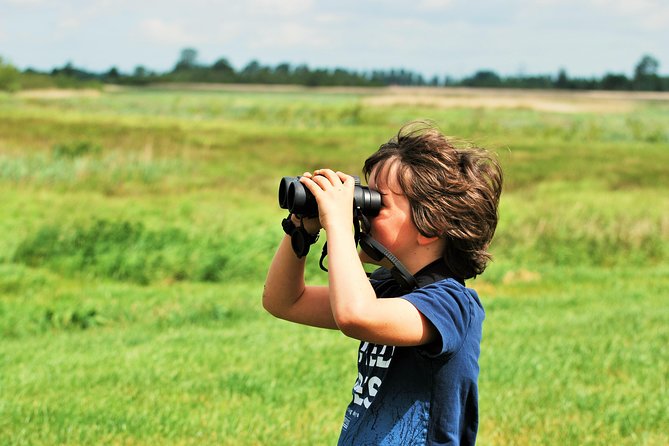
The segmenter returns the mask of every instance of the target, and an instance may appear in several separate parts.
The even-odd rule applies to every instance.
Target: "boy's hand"
[[[293,223],[296,227],[303,226],[308,233],[312,235],[316,235],[322,227],[318,217],[302,218],[291,213],[291,219]],[[303,172],[302,177],[312,178],[310,177],[314,176],[309,172]]]
[[[355,184],[354,178],[341,172],[335,172],[329,169],[315,170],[313,175],[304,175],[300,178],[300,182],[305,185],[314,196],[318,204],[320,225],[327,231],[334,227],[342,226],[347,227],[351,225],[353,220],[353,200]]]

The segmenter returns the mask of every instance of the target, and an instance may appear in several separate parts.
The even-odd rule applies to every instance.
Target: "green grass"
[[[440,108],[436,106],[377,107],[364,101],[370,91],[210,92],[141,89],[57,99],[38,99],[0,94],[0,331],[0,443],[4,445],[190,444],[277,445],[335,444],[355,377],[356,342],[338,333],[293,325],[271,318],[259,305],[264,275],[282,233],[276,195],[279,178],[328,165],[357,175],[366,156],[411,119],[430,118],[449,134],[497,151],[506,173],[499,228],[493,244],[495,262],[471,285],[479,291],[487,311],[481,360],[480,444],[666,445],[669,441],[669,305],[669,103],[632,101],[629,110],[604,113],[548,113],[528,109]],[[309,281],[324,283],[315,255],[306,268]]]

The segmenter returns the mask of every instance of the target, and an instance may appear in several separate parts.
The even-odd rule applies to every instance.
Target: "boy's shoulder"
[[[418,292],[424,293],[437,292],[441,290],[446,290],[456,294],[464,293],[466,295],[472,294],[478,302],[478,297],[476,293],[473,289],[466,288],[464,280],[455,276],[447,266],[443,259],[438,259],[418,271],[414,276],[417,286],[414,290],[409,291],[402,289],[394,279],[390,270],[383,267],[376,269],[369,277],[371,283],[378,297],[399,297]]]
[[[421,269],[415,276],[419,287],[409,292],[402,291],[386,268],[375,271],[370,278],[378,297],[399,297],[408,301],[430,321],[439,334],[439,340],[426,348],[430,356],[440,356],[449,357],[460,349],[466,339],[476,342],[480,337],[482,323],[486,314],[476,291],[466,287],[464,282],[451,274],[443,260],[438,260]]]

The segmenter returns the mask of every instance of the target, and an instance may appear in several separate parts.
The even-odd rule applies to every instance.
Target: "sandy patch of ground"
[[[101,96],[102,92],[96,89],[64,89],[50,88],[48,89],[25,90],[16,93],[16,95],[23,98],[38,99],[65,99],[79,97],[97,97]]]
[[[640,102],[653,101],[669,102],[669,93],[637,92],[602,92],[598,91],[570,92],[543,90],[476,89],[458,88],[426,88],[404,89],[390,86],[385,92],[362,99],[365,105],[382,107],[415,105],[439,108],[521,108],[540,111],[567,113],[591,112],[604,113],[627,112],[637,107]]]

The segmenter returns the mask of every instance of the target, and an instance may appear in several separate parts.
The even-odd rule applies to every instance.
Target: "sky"
[[[160,72],[172,69],[184,48],[196,48],[200,64],[211,64],[224,57],[238,70],[253,60],[272,67],[284,62],[293,65],[305,64],[312,68],[343,68],[359,71],[384,70],[404,68],[427,76],[462,78],[484,69],[503,75],[555,74],[562,69],[574,77],[600,77],[607,73],[633,74],[634,68],[644,54],[649,54],[659,61],[661,74],[669,74],[669,0],[414,0],[410,1],[352,0],[317,1],[313,0],[72,0],[0,0],[0,57],[18,67],[48,70],[70,62],[78,68],[101,72],[114,66],[124,72],[131,72],[139,65]]]

